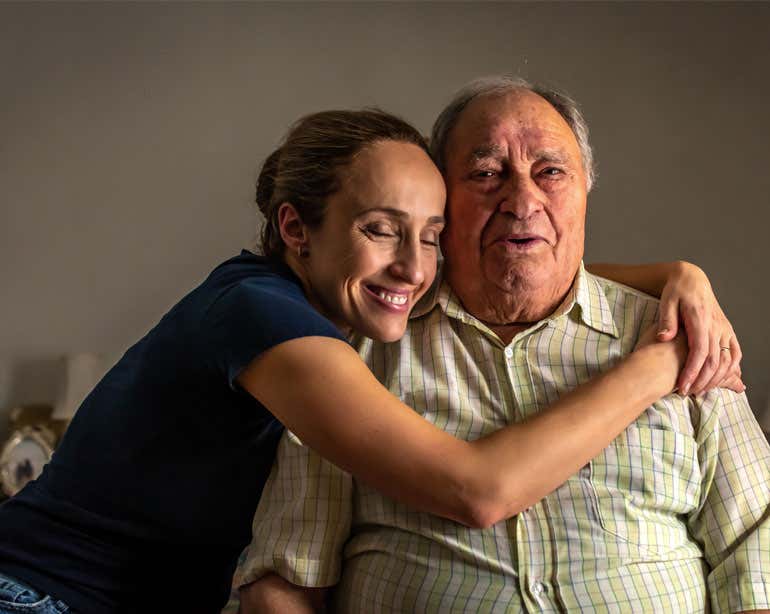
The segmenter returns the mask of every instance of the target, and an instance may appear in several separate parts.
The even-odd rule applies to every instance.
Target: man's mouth
[[[542,236],[534,234],[517,233],[500,237],[497,242],[505,246],[508,251],[525,252],[536,247],[546,241]]]

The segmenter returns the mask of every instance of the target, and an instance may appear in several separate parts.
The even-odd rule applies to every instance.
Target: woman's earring
[[[309,253],[309,251],[306,246],[301,244],[302,245],[298,245],[297,253],[300,258],[304,258],[308,257]]]

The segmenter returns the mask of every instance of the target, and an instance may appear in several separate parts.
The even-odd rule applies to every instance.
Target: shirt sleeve
[[[731,613],[770,608],[770,448],[749,406],[745,394],[737,394],[725,389],[716,389],[695,403],[701,414],[697,437],[699,462],[702,474],[702,489],[699,507],[689,516],[688,523],[691,533],[702,545],[709,568],[708,587],[713,613]]]
[[[248,364],[261,353],[283,342],[297,338],[313,336],[325,336],[345,340],[340,331],[327,319],[311,306],[291,283],[280,278],[243,281],[228,289],[214,301],[204,317],[203,328],[204,350],[207,360],[213,361],[215,368],[225,375],[231,387],[235,388],[235,379]]]
[[[279,445],[277,456],[253,520],[252,541],[235,573],[235,583],[240,586],[253,582],[270,572],[278,574],[291,583],[306,587],[325,587],[335,585],[340,578],[344,546],[349,536],[352,516],[352,476],[322,458],[304,445],[293,433],[286,431]]]

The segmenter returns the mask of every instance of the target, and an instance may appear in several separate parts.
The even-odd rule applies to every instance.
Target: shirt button
[[[513,354],[513,349],[509,347],[506,347],[504,351],[504,353],[507,358],[511,358]]]
[[[539,595],[544,592],[545,589],[542,583],[538,582],[536,582],[531,585],[531,590],[534,595]]]

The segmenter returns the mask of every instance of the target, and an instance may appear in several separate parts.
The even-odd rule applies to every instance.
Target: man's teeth
[[[404,305],[407,301],[407,297],[404,295],[397,295],[389,294],[384,291],[379,291],[379,297],[387,302],[398,305]]]

